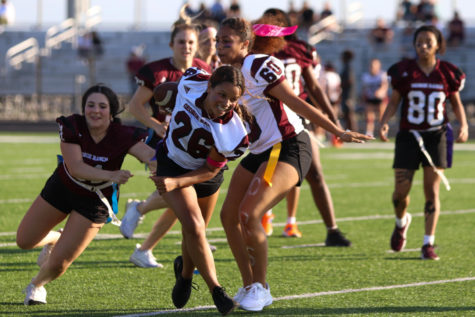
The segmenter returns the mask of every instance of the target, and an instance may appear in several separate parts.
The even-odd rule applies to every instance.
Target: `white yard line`
[[[394,219],[394,215],[390,214],[386,215],[381,215],[377,214],[375,215],[356,217],[352,217],[336,218],[337,222],[364,221],[370,220],[389,219]],[[463,210],[445,211],[441,211],[440,215],[454,215],[475,213],[475,209],[465,209]],[[104,234],[100,233],[96,235],[95,239],[98,240],[119,239],[124,237],[120,234]],[[302,225],[307,225],[323,223],[323,220],[311,220],[307,221],[299,221],[298,224],[304,226]],[[207,232],[222,232],[224,228],[220,227],[215,227],[211,228],[207,228]],[[142,239],[147,237],[148,233],[135,233],[133,239],[138,238]],[[17,232],[0,232],[0,236],[14,236]],[[177,235],[181,234],[181,230],[173,230],[166,233],[169,234]],[[273,227],[284,227],[287,223],[273,223]],[[422,217],[425,215],[422,213],[411,213],[412,217]],[[215,242],[219,242],[216,238]],[[1,243],[0,246],[4,246]]]
[[[349,289],[311,293],[278,297],[273,299],[274,302],[277,301],[311,298],[329,295],[335,295],[351,293],[374,291],[381,291],[402,288],[406,288],[422,286],[434,285],[461,282],[475,281],[475,277],[463,277],[453,279],[430,281],[413,283],[371,287],[356,289]],[[208,306],[199,306],[191,308],[181,309],[175,309],[144,313],[124,315],[116,315],[123,317],[137,317],[161,315],[175,313],[190,312],[211,309],[216,309],[215,306],[210,305]]]

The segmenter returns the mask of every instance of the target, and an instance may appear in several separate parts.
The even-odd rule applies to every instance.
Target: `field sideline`
[[[419,259],[423,232],[423,217],[422,172],[416,172],[409,210],[414,215],[405,252],[395,253],[389,251],[389,238],[395,223],[390,198],[393,187],[392,157],[394,144],[375,141],[363,145],[345,144],[341,149],[327,148],[320,149],[325,176],[332,193],[339,228],[354,242],[351,248],[324,248],[325,229],[313,202],[308,185],[304,182],[297,218],[303,237],[298,240],[280,237],[286,218],[284,201],[273,209],[276,215],[274,233],[269,239],[269,266],[268,279],[275,302],[257,315],[262,316],[475,316],[474,234],[475,200],[473,193],[475,178],[475,143],[456,144],[453,168],[445,171],[453,190],[449,192],[441,185],[442,211],[436,236],[437,251],[441,261],[423,261]],[[40,250],[20,250],[15,244],[15,232],[20,220],[54,168],[56,155],[59,150],[57,134],[39,134],[33,135],[0,133],[0,142],[2,147],[0,183],[0,288],[0,315],[69,316],[152,316],[156,315],[219,316],[201,276],[195,275],[194,280],[198,285],[184,309],[178,310],[173,307],[170,296],[174,281],[172,263],[180,251],[180,228],[177,224],[153,252],[164,269],[140,269],[127,261],[137,242],[141,243],[160,213],[156,211],[149,214],[137,229],[137,236],[130,240],[123,239],[115,226],[106,225],[88,248],[62,277],[45,286],[48,292],[48,305],[24,307],[22,290],[37,271],[36,258]],[[235,162],[226,173],[220,197],[208,231],[208,239],[219,248],[214,254],[219,280],[233,296],[240,286],[240,277],[219,220],[219,213]],[[141,164],[132,158],[127,158],[123,165],[135,175],[121,190],[119,218],[123,216],[125,201],[129,198],[144,199],[154,188]],[[250,314],[238,309],[233,315]]]

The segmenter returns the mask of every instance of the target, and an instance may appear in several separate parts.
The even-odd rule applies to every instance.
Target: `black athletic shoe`
[[[180,308],[184,307],[189,299],[191,294],[192,284],[192,279],[187,279],[183,278],[181,274],[183,269],[183,261],[182,256],[178,256],[174,261],[174,271],[176,279],[176,282],[172,292],[172,300],[176,308]]]
[[[338,228],[337,229],[331,230],[328,231],[326,240],[325,241],[325,245],[328,246],[336,246],[347,247],[351,246],[351,241],[348,240]]]
[[[219,312],[224,316],[232,312],[239,304],[235,301],[229,296],[228,296],[223,288],[219,286],[216,286],[213,290],[212,294],[213,300]]]

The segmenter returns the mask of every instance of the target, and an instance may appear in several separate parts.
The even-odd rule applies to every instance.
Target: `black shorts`
[[[393,167],[394,168],[417,170],[422,162],[422,166],[430,166],[429,163],[418,144],[414,135],[409,131],[402,130],[397,133],[395,144],[395,153]],[[436,131],[419,132],[424,141],[424,145],[433,162],[436,167],[445,169],[446,168],[451,168],[453,148],[452,149],[453,139],[450,128],[445,126]]]
[[[186,173],[192,170],[182,168],[167,156],[166,152],[162,141],[157,147],[156,155],[157,159],[157,176],[167,176],[172,177],[179,176]],[[217,192],[224,180],[223,175],[224,171],[228,169],[227,165],[221,169],[215,177],[207,181],[193,185],[196,191],[198,198],[208,197]]]
[[[296,185],[300,186],[308,172],[312,161],[312,153],[309,135],[305,132],[302,132],[294,137],[281,142],[282,145],[278,161],[285,162],[293,166],[298,171],[299,180]],[[249,154],[241,160],[240,165],[252,173],[255,174],[262,163],[268,161],[272,147],[259,154]]]
[[[61,180],[59,175],[56,171],[47,181],[40,194],[40,196],[53,206],[62,212],[69,214],[73,209],[94,223],[105,223],[109,216],[108,209],[95,193],[92,194],[95,196],[88,196],[80,195],[69,189]],[[107,197],[107,198],[112,206],[111,197]]]

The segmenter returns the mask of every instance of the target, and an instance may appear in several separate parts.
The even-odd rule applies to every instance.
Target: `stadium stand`
[[[28,100],[38,92],[46,99],[38,108],[53,107],[57,96],[64,96],[63,100],[55,103],[74,103],[74,96],[80,93],[88,84],[90,68],[79,59],[74,43],[64,42],[56,49],[51,50],[50,54],[41,58],[41,69],[34,63],[22,63],[21,68],[17,69],[7,66],[5,61],[1,64],[0,81],[0,120],[8,119],[7,100]],[[95,62],[95,78],[97,82],[104,82],[126,99],[129,92],[128,76],[124,65],[132,46],[142,45],[146,46],[145,53],[148,59],[157,59],[170,56],[171,51],[168,45],[169,37],[169,31],[100,31],[104,47],[104,55]],[[399,60],[406,53],[402,50],[403,34],[403,28],[395,28],[393,41],[385,47],[373,47],[367,40],[368,28],[347,28],[341,32],[335,33],[329,40],[323,40],[316,44],[317,50],[322,62],[332,62],[339,70],[340,63],[339,56],[343,50],[351,48],[355,54],[354,66],[357,78],[360,78],[370,59],[375,57],[381,60],[383,69],[387,69],[390,65]],[[468,108],[467,112],[473,125],[473,104],[475,100],[475,81],[470,79],[475,77],[475,60],[472,56],[475,48],[475,28],[467,28],[466,41],[464,45],[455,48],[449,47],[443,58],[454,63],[464,70],[468,78],[465,88],[461,93],[462,100]],[[41,48],[44,48],[46,33],[38,31],[10,31],[6,30],[0,38],[0,52],[4,57],[7,50],[16,44],[31,37],[37,40]],[[54,112],[50,112],[50,116],[40,115],[33,116],[23,115],[24,119],[45,119],[54,116]],[[74,105],[69,105],[70,110],[74,110]],[[27,110],[28,106],[24,106],[23,111]]]

